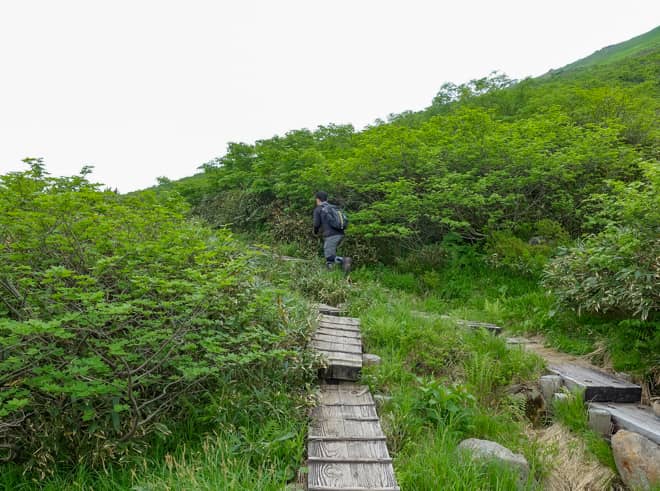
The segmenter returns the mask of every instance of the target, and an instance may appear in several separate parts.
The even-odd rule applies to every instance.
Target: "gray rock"
[[[381,358],[377,355],[366,353],[362,355],[363,365],[364,366],[380,365],[381,363]]]
[[[495,442],[471,438],[462,441],[458,446],[459,449],[470,452],[474,458],[481,460],[497,460],[511,466],[519,472],[521,481],[526,481],[529,474],[529,465],[525,457],[520,454],[516,454],[507,448]]]
[[[588,424],[591,429],[605,437],[609,437],[611,435],[612,431],[611,415],[607,410],[596,408],[588,408]]]
[[[624,430],[619,430],[611,439],[612,448],[615,462],[620,475],[624,483],[631,489],[649,490],[660,485],[660,446],[639,434]]]
[[[552,403],[564,401],[568,400],[569,396],[570,395],[564,392],[558,392],[553,395],[552,399]]]
[[[373,397],[374,401],[379,404],[385,404],[391,401],[393,397],[381,394],[374,394]]]
[[[562,378],[558,375],[546,375],[540,377],[540,381],[541,391],[545,400],[548,405],[552,402],[554,394],[559,391],[562,384]]]
[[[655,416],[660,419],[660,398],[654,398],[651,402],[652,410]]]

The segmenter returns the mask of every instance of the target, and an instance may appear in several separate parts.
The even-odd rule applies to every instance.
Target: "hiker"
[[[313,213],[313,221],[314,233],[318,234],[321,230],[324,241],[324,254],[326,261],[326,267],[330,270],[334,268],[335,264],[341,264],[344,272],[349,272],[351,265],[351,258],[345,257],[337,256],[337,249],[344,238],[345,220],[345,215],[336,207],[328,203],[328,194],[323,191],[318,191],[315,196],[316,200],[316,206]]]

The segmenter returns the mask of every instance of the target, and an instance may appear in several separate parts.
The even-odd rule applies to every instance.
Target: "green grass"
[[[494,440],[527,457],[531,470],[528,481],[522,484],[522,489],[538,489],[547,469],[542,452],[525,434],[527,404],[507,391],[514,384],[528,385],[540,376],[543,364],[535,355],[507,348],[505,342],[485,331],[462,328],[440,315],[456,309],[457,304],[452,300],[424,293],[410,281],[410,275],[400,275],[385,269],[359,269],[348,279],[337,273],[331,273],[301,265],[287,264],[279,279],[296,278],[291,287],[297,288],[315,301],[349,304],[350,314],[361,319],[365,352],[378,354],[382,359],[380,366],[364,368],[363,379],[375,394],[384,394],[392,398],[379,411],[399,482],[404,490],[433,490],[442,482],[445,489],[518,489],[518,477],[514,470],[491,463],[472,461],[456,450],[462,439],[473,437]]]
[[[277,386],[267,390],[248,391],[236,388],[219,395],[214,408],[208,408],[208,424],[191,423],[186,427],[176,428],[172,435],[153,442],[146,452],[135,454],[122,464],[113,464],[100,469],[92,469],[81,466],[71,469],[57,469],[51,476],[24,475],[22,467],[5,465],[0,471],[0,489],[23,490],[43,489],[48,491],[73,490],[115,491],[124,490],[148,491],[165,490],[243,490],[247,489],[280,490],[294,478],[304,459],[304,443],[306,432],[305,399],[299,389]]]
[[[588,422],[588,414],[587,409],[584,403],[584,398],[582,393],[577,392],[569,394],[566,399],[553,401],[553,417],[560,422],[584,441],[589,452],[597,458],[602,464],[607,466],[616,473],[617,471],[611,447],[600,435],[589,429]]]
[[[653,30],[620,43],[600,49],[587,57],[583,58],[561,68],[556,72],[563,72],[599,64],[604,64],[613,63],[647,50],[656,49],[660,46],[660,27],[653,28]]]
[[[624,356],[626,345],[615,342],[620,338],[619,323],[556,311],[554,300],[542,290],[535,279],[516,275],[504,269],[495,269],[475,260],[451,265],[423,276],[382,267],[360,268],[347,280],[341,275],[296,265],[287,265],[297,287],[313,300],[331,303],[348,303],[351,315],[361,318],[365,351],[381,355],[382,365],[364,369],[363,379],[375,393],[392,397],[379,410],[402,489],[421,490],[436,489],[435,484],[442,482],[447,489],[517,489],[516,476],[510,469],[465,460],[455,449],[463,438],[475,437],[492,440],[526,456],[533,468],[525,489],[541,489],[553,458],[529,438],[525,428],[546,421],[542,407],[535,407],[511,387],[532,387],[542,372],[543,362],[537,357],[518,349],[509,349],[503,340],[486,332],[459,327],[453,319],[460,318],[493,322],[505,327],[509,333],[542,333],[554,347],[583,355],[604,344],[610,351],[605,355],[643,374],[653,357],[643,357],[644,343],[637,342],[638,356]],[[569,407],[557,409],[557,418],[585,443],[587,450],[603,464],[614,469],[611,450],[605,440],[587,428],[585,407],[581,401],[571,399]],[[639,326],[634,325],[624,335],[640,338]]]

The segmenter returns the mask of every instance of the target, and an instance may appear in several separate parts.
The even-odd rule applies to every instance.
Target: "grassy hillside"
[[[654,29],[648,32],[618,44],[605,47],[582,59],[578,60],[559,69],[550,71],[555,74],[562,73],[581,68],[618,62],[647,52],[657,51],[660,47],[660,25]]]
[[[348,303],[351,314],[363,317],[366,346],[383,357],[383,365],[366,371],[364,381],[392,398],[380,409],[399,478],[406,489],[434,489],[440,481],[459,489],[514,489],[520,484],[510,469],[468,464],[454,452],[459,439],[472,436],[493,439],[527,455],[532,469],[524,489],[539,489],[557,463],[533,433],[543,411],[532,388],[543,362],[482,332],[460,329],[452,317],[495,322],[514,332],[541,332],[554,345],[617,369],[630,371],[652,394],[660,383],[660,132],[657,115],[660,109],[659,48],[651,46],[624,57],[619,49],[607,63],[589,63],[546,77],[516,82],[497,74],[460,85],[444,84],[425,111],[401,113],[358,132],[351,126],[329,125],[250,143],[231,143],[225,155],[206,165],[203,173],[173,183],[163,178],[156,189],[124,196],[102,191],[83,174],[62,179],[49,176],[40,160],[27,160],[28,170],[0,176],[0,485],[8,489],[280,489],[293,480],[302,462],[306,419],[318,362],[306,347],[313,321],[309,302]],[[277,263],[269,254],[256,253],[227,229],[232,228],[248,240],[271,244],[281,252],[314,258],[320,243],[309,232],[313,192],[321,187],[348,210],[351,225],[345,249],[359,266],[349,279],[308,263]],[[584,452],[612,467],[610,448],[591,434]],[[584,407],[572,401],[573,431],[587,436]]]
[[[634,369],[647,374],[658,373],[659,359],[647,353],[659,352],[660,272],[659,162],[660,152],[660,49],[657,30],[605,50],[599,55],[537,79],[514,81],[499,73],[460,85],[445,83],[426,110],[393,115],[361,131],[332,124],[312,130],[302,129],[252,143],[230,143],[226,154],[205,166],[204,192],[185,184],[169,183],[191,201],[197,214],[216,227],[228,226],[261,242],[286,243],[289,253],[318,255],[318,241],[308,233],[313,191],[326,189],[334,201],[346,208],[351,222],[345,247],[359,264],[381,264],[416,277],[416,282],[433,293],[451,256],[450,245],[465,246],[463,262],[486,265],[534,281],[541,291],[550,291],[553,307],[542,307],[545,332],[571,332],[565,322],[556,320],[564,313],[591,316],[602,324],[596,329],[575,329],[580,352],[604,343],[612,353],[618,353],[626,339],[637,344]]]

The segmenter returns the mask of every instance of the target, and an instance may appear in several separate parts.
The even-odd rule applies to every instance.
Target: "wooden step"
[[[341,308],[336,307],[321,303],[317,305],[317,309],[320,314],[334,316],[340,316],[346,313],[346,310]]]
[[[359,319],[322,315],[319,318],[319,325],[312,337],[311,346],[325,359],[325,367],[320,370],[320,376],[324,379],[355,381],[359,379],[363,365],[362,352],[362,346]]]
[[[319,323],[325,323],[334,325],[355,326],[360,326],[360,320],[356,318],[335,316],[321,314],[319,317]]]
[[[392,464],[392,460],[387,449],[386,440],[379,423],[374,402],[367,386],[342,382],[338,384],[322,384],[319,395],[319,405],[313,410],[308,435],[308,491],[399,491]]]
[[[578,389],[584,390],[584,397],[586,402],[606,402],[639,403],[641,399],[641,387],[639,386],[617,378],[609,374],[590,368],[574,364],[566,364],[558,365],[552,364],[548,366],[550,372],[560,376],[564,384],[569,390]]]
[[[461,320],[460,319],[455,322],[459,325],[464,326],[475,329],[485,329],[494,334],[497,335],[501,334],[502,328],[494,324],[482,322],[475,321]]]
[[[589,407],[606,410],[610,413],[616,430],[623,429],[641,434],[650,440],[660,445],[660,418],[656,417],[650,408],[639,404],[627,403],[590,403]]]

